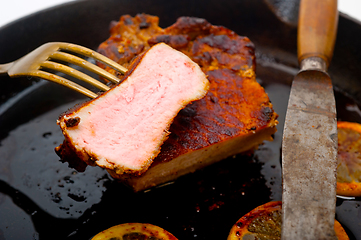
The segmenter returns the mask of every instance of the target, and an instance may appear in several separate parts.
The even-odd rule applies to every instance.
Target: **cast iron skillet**
[[[51,41],[62,41],[80,44],[94,49],[108,37],[108,27],[111,21],[116,20],[123,14],[149,13],[160,17],[160,26],[165,27],[173,23],[179,16],[193,16],[205,18],[213,24],[226,26],[241,35],[249,37],[256,45],[258,79],[268,93],[278,114],[280,123],[274,141],[261,146],[254,154],[235,156],[198,172],[181,178],[174,183],[136,194],[112,179],[102,169],[89,167],[84,173],[80,173],[62,163],[53,150],[64,139],[56,123],[58,115],[75,104],[85,100],[82,96],[56,84],[27,78],[12,79],[0,75],[0,239],[89,239],[97,233],[114,225],[127,222],[148,222],[162,227],[181,239],[226,239],[231,226],[243,215],[257,206],[272,200],[281,200],[281,181],[280,150],[284,116],[286,109],[290,83],[298,67],[296,56],[296,27],[282,22],[263,1],[247,0],[240,1],[224,0],[184,0],[180,1],[158,0],[147,1],[135,0],[111,0],[74,2],[40,12],[14,22],[0,29],[0,64],[15,60],[42,44]],[[359,43],[361,32],[360,23],[341,15],[334,56],[329,71],[334,82],[339,119],[360,122],[361,77],[361,47]],[[360,199],[338,199],[337,218],[349,233],[351,239],[361,239],[361,218]]]

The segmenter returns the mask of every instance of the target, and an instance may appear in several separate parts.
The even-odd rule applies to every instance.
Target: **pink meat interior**
[[[136,68],[122,84],[114,88],[68,117],[80,117],[79,126],[66,130],[77,146],[94,155],[101,161],[136,169],[141,167],[150,160],[154,158],[158,152],[159,146],[165,139],[165,132],[180,109],[193,100],[201,98],[207,91],[208,82],[200,68],[186,56],[164,44],[158,44],[149,50]]]

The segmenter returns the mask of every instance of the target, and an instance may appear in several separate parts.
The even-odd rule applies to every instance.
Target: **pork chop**
[[[241,36],[223,26],[214,26],[204,19],[191,17],[181,17],[171,26],[164,29],[158,26],[159,21],[158,17],[145,14],[139,14],[134,17],[127,15],[122,16],[118,22],[111,22],[110,37],[99,46],[98,51],[125,66],[129,66],[132,59],[155,44],[163,42],[184,53],[200,66],[210,82],[210,89],[205,97],[186,106],[175,118],[169,130],[169,137],[163,144],[160,152],[155,158],[149,169],[140,175],[129,173],[121,173],[109,169],[109,174],[132,188],[135,191],[141,191],[175,179],[231,156],[255,149],[266,140],[272,141],[272,135],[276,132],[277,116],[267,94],[264,89],[256,80],[255,48],[249,38]],[[69,156],[68,161],[77,166],[79,162],[72,158],[71,159],[66,142],[57,149],[59,154],[63,159]],[[113,74],[114,70],[98,64]]]

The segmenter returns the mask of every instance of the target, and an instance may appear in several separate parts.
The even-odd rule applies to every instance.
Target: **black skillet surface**
[[[162,0],[145,1],[137,0],[109,0],[89,1],[74,2],[40,12],[12,23],[0,29],[0,64],[17,59],[43,43],[51,41],[63,41],[75,43],[96,49],[98,44],[107,38],[109,23],[124,14],[134,15],[142,12],[159,16],[161,27],[169,26],[180,16],[195,16],[205,18],[213,24],[223,25],[251,39],[256,45],[258,79],[269,94],[280,121],[274,142],[265,144],[253,154],[230,158],[196,173],[181,178],[174,183],[158,188],[136,194],[111,179],[103,169],[90,167],[83,173],[78,172],[59,160],[53,149],[64,139],[56,123],[58,115],[84,98],[78,94],[52,83],[25,78],[13,79],[0,75],[0,240],[31,239],[89,239],[98,232],[117,224],[128,222],[147,222],[163,227],[180,239],[226,239],[231,226],[243,215],[255,207],[268,201],[281,199],[281,181],[280,150],[284,116],[286,109],[290,83],[297,70],[296,47],[296,27],[285,24],[276,17],[263,1],[245,0],[241,1],[193,0],[174,1]],[[334,82],[339,119],[361,122],[360,102],[361,98],[361,67],[360,24],[341,15],[334,57],[330,69],[330,74]],[[361,239],[361,211],[359,199],[345,200],[338,199],[337,217],[353,239]]]

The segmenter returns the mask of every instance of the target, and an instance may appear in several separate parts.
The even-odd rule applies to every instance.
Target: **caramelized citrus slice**
[[[97,234],[97,235],[92,238],[92,240],[177,240],[177,238],[170,233],[163,229],[157,226],[151,224],[137,223],[127,223],[114,226]]]
[[[281,238],[282,212],[281,214],[282,206],[282,201],[275,201],[273,202],[269,202],[263,205],[259,206],[248,213],[238,220],[233,226],[228,236],[227,240],[246,240],[250,239],[269,240],[280,240]],[[345,231],[336,219],[334,227],[336,235],[339,240],[347,240],[349,239]]]
[[[338,121],[337,125],[338,127],[338,155],[337,178],[337,194],[344,196],[351,196],[356,197],[361,196],[361,124],[357,123]]]

